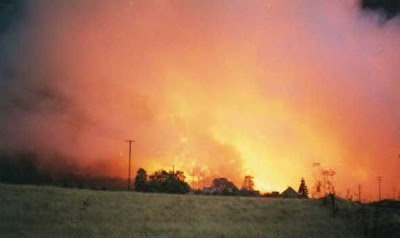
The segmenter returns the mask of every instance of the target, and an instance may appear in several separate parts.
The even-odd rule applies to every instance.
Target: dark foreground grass
[[[359,219],[340,216],[336,219],[332,219],[328,208],[322,206],[321,201],[313,200],[258,198],[181,195],[158,194],[127,192],[94,191],[51,187],[21,186],[0,184],[0,237],[272,237],[308,237],[363,237],[362,229],[359,225]],[[349,209],[358,209],[356,204],[349,204]],[[84,206],[84,200],[88,201],[89,206]]]

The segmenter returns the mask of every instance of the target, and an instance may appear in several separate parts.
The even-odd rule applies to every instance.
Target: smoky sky
[[[26,28],[29,21],[28,6],[27,2],[18,0],[2,0],[0,3],[0,21],[1,43],[0,47],[1,53],[1,79],[0,84],[2,85],[1,102],[2,116],[6,116],[6,114],[10,113],[14,110],[19,110],[29,112],[39,111],[48,106],[42,106],[39,104],[58,104],[61,100],[59,96],[45,83],[41,85],[37,83],[38,79],[29,80],[40,76],[28,74],[27,69],[22,66],[17,62],[26,52],[22,53],[23,49],[20,48],[24,46],[20,42],[21,32]],[[50,102],[54,100],[54,103]]]
[[[302,176],[311,181],[310,167],[313,162],[319,162],[338,170],[338,185],[343,191],[349,180],[359,183],[369,183],[379,173],[387,170],[387,189],[397,184],[399,178],[393,170],[399,145],[399,44],[398,5],[385,5],[387,1],[294,1],[290,3],[279,1],[106,1],[0,1],[0,151],[27,151],[35,154],[50,167],[61,157],[87,170],[99,174],[126,176],[127,139],[134,139],[133,168],[143,167],[150,171],[174,167],[182,170],[200,184],[214,176],[225,176],[239,184],[245,174],[253,174],[260,189],[284,189],[288,185],[296,186]],[[389,14],[384,24],[376,24],[382,10]]]
[[[397,16],[400,11],[400,1],[398,0],[361,0],[360,3],[361,8],[365,10],[371,10],[383,15],[386,19],[390,19],[396,16]]]
[[[24,2],[19,0],[2,0],[0,3],[0,32],[3,33],[9,30],[12,30],[18,23],[22,21],[26,14]]]

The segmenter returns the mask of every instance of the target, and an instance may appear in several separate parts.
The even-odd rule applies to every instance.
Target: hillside
[[[360,207],[355,204],[343,204],[337,218],[332,220],[329,209],[323,206],[321,201],[313,200],[258,198],[207,196],[158,194],[126,192],[96,191],[50,187],[44,187],[0,184],[0,227],[1,237],[261,237],[363,237],[360,219],[354,216]],[[87,205],[85,210],[84,200]]]

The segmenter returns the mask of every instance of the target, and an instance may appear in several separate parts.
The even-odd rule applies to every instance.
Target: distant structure
[[[274,198],[279,198],[280,196],[279,192],[277,191],[273,191],[270,193],[265,194],[265,197]]]
[[[281,193],[281,197],[284,198],[299,198],[299,195],[292,187],[288,186],[288,188],[284,191]]]

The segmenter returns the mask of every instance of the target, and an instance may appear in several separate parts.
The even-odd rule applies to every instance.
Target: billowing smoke
[[[86,174],[89,167],[91,172],[105,175],[126,176],[127,145],[124,140],[133,137],[137,141],[134,150],[134,164],[152,169],[169,169],[172,164],[188,173],[200,163],[207,174],[196,174],[197,179],[204,179],[220,173],[233,179],[242,173],[240,153],[231,145],[217,141],[202,127],[213,125],[208,111],[187,119],[184,98],[179,98],[179,93],[185,89],[178,89],[174,92],[164,92],[167,87],[175,87],[174,78],[166,79],[162,77],[171,77],[151,51],[164,47],[147,43],[145,38],[153,38],[153,32],[142,29],[145,24],[154,24],[155,31],[159,31],[162,27],[147,21],[145,14],[139,11],[140,17],[125,10],[121,19],[116,19],[117,10],[127,7],[131,11],[131,2],[123,1],[115,4],[107,1],[94,2],[83,2],[74,1],[54,3],[50,1],[33,2],[27,1],[3,1],[2,6],[3,17],[2,26],[3,32],[1,50],[4,56],[1,68],[2,99],[0,104],[1,114],[1,150],[5,152],[4,158],[19,158],[22,152],[22,161],[26,161],[26,154],[32,155],[33,161],[40,162],[39,168],[50,166],[60,163],[60,167],[73,168],[65,165],[65,161],[76,165],[73,171]],[[129,25],[134,18],[139,18],[140,23],[133,23],[131,30]],[[146,11],[151,10],[151,5],[142,3]],[[116,7],[106,16],[108,6]],[[169,101],[174,101],[180,105],[171,105]],[[60,160],[58,155],[62,155],[65,160]],[[122,22],[114,23],[115,19]]]
[[[0,150],[10,158],[21,153],[35,154],[42,167],[55,168],[55,164],[71,164],[62,167],[82,173],[126,177],[128,144],[124,140],[133,139],[133,171],[142,166],[149,172],[159,169],[180,169],[200,187],[204,180],[208,185],[212,176],[225,176],[239,185],[245,173],[253,175],[258,189],[283,190],[287,185],[296,186],[304,175],[307,183],[312,184],[311,164],[316,161],[337,170],[338,191],[360,183],[366,187],[374,185],[376,175],[385,173],[386,192],[400,182],[395,170],[399,150],[400,94],[399,74],[400,50],[398,42],[400,34],[396,17],[379,27],[369,14],[360,14],[359,1],[331,1],[319,0],[293,1],[289,4],[276,0],[264,1],[155,1],[147,0],[51,1],[1,1],[0,76]]]
[[[400,1],[398,0],[360,0],[360,6],[364,9],[374,10],[379,12],[387,19],[389,19],[395,17],[400,11]]]

